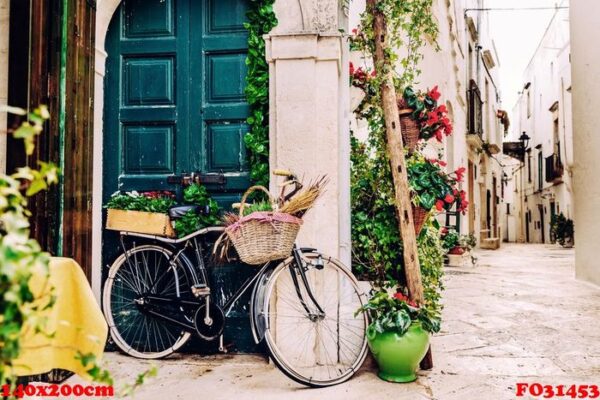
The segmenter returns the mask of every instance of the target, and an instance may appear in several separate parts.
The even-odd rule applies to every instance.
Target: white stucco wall
[[[600,284],[600,263],[598,263],[598,228],[600,224],[600,212],[598,208],[600,200],[600,141],[598,130],[600,123],[600,99],[597,95],[600,91],[600,47],[594,45],[594,39],[600,37],[600,25],[597,20],[600,10],[600,2],[591,2],[573,1],[570,10],[570,21],[573,97],[573,151],[574,155],[573,168],[573,181],[576,205],[575,216],[576,276],[581,279]]]
[[[518,221],[520,240],[526,241],[526,223],[525,214],[529,209],[532,217],[529,226],[529,242],[540,243],[543,237],[547,243],[550,237],[550,203],[554,201],[558,212],[562,212],[570,219],[574,215],[572,175],[573,153],[572,111],[571,104],[571,73],[568,10],[558,10],[548,27],[523,75],[523,91],[513,108],[511,117],[512,123],[510,141],[516,141],[524,130],[531,139],[529,143],[531,159],[531,181],[529,181],[529,163],[526,155],[524,168],[519,171],[523,184],[523,191],[518,194],[523,212]],[[565,169],[560,183],[545,182],[545,159],[554,153],[554,116],[558,116],[559,126],[558,134],[561,149],[560,156]],[[540,191],[538,180],[538,156],[541,152],[543,159],[542,175],[543,185]],[[542,221],[538,206],[542,206],[544,210],[543,226],[540,226]],[[557,104],[559,110],[554,114],[550,109]],[[569,5],[566,0],[562,5]],[[525,89],[526,83],[530,86]]]
[[[0,105],[7,104],[8,96],[8,58],[9,36],[9,26],[10,0],[0,0]],[[7,124],[7,118],[6,113],[0,112],[0,173],[4,172],[6,168],[6,136],[5,132]]]

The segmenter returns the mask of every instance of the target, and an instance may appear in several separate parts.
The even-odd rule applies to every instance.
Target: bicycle
[[[204,254],[209,245],[208,236],[225,231],[223,227],[208,227],[179,239],[128,232],[119,232],[123,251],[110,268],[103,292],[103,306],[114,343],[125,353],[138,358],[153,359],[165,357],[181,348],[194,333],[203,340],[211,341],[219,339],[219,351],[226,351],[223,346],[223,331],[226,317],[234,304],[247,290],[251,290],[250,315],[252,334],[256,344],[264,342],[270,358],[285,375],[297,382],[312,387],[324,387],[341,383],[351,378],[364,362],[367,353],[366,328],[368,323],[366,315],[354,316],[355,312],[366,300],[351,272],[339,261],[321,253],[316,249],[295,247],[287,259],[264,264],[255,275],[248,278],[222,308],[217,305],[207,277],[207,267]],[[277,170],[274,174],[285,177],[281,194],[288,200],[302,188],[295,175],[287,171]],[[124,237],[149,240],[153,243],[126,248]],[[185,210],[176,208],[171,211],[175,216]],[[284,193],[290,186],[294,187],[288,195]]]

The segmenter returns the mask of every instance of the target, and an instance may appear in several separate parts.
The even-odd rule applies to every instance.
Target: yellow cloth
[[[55,303],[51,309],[44,311],[48,319],[44,333],[24,332],[21,341],[21,356],[13,363],[16,374],[20,376],[41,374],[58,368],[72,371],[85,378],[90,378],[80,360],[76,359],[76,354],[95,354],[97,362],[101,359],[106,341],[108,330],[107,324],[85,276],[80,266],[73,259],[52,257],[49,268],[49,280],[41,274],[34,274],[30,281],[30,288],[37,299],[47,304],[51,288],[54,287]],[[54,333],[50,338],[45,333]]]

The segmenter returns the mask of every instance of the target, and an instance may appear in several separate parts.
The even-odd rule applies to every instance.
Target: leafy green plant
[[[413,193],[412,199],[414,204],[428,210],[435,208],[440,212],[444,210],[451,210],[456,204],[456,211],[465,213],[467,209],[468,203],[466,199],[466,191],[457,189],[456,185],[462,181],[465,168],[460,168],[450,174],[445,173],[440,166],[445,166],[445,162],[436,159],[430,160],[425,159],[421,154],[414,153],[407,160],[407,169],[409,184]]]
[[[471,234],[460,235],[460,245],[468,251],[470,251],[475,248],[477,244],[477,240],[474,234],[470,233]]]
[[[440,324],[439,319],[433,316],[426,308],[422,308],[408,299],[404,294],[398,292],[391,296],[384,290],[374,292],[370,297],[367,303],[358,310],[357,314],[362,312],[370,314],[370,327],[379,333],[390,332],[394,332],[400,335],[404,335],[412,324],[416,322],[421,323],[423,328],[430,333],[438,332],[440,328]]]
[[[352,207],[351,224],[352,246],[352,262],[354,271],[360,278],[375,281],[377,286],[394,286],[403,284],[404,278],[402,271],[403,260],[402,243],[398,226],[389,166],[384,152],[378,158],[371,155],[367,144],[362,143],[352,136],[351,167],[351,203]],[[373,120],[368,124],[375,124]]]
[[[212,199],[205,186],[195,183],[186,187],[183,192],[183,199],[186,204],[199,206],[204,210],[199,213],[192,209],[174,222],[174,227],[178,237],[183,237],[205,227],[217,225],[220,223],[220,208],[215,200]]]
[[[246,15],[248,20],[244,25],[248,33],[248,54],[246,60],[247,69],[245,95],[250,107],[250,115],[247,120],[249,131],[244,137],[244,141],[249,154],[250,175],[253,182],[258,185],[268,186],[269,178],[269,135],[268,131],[269,115],[269,68],[265,55],[265,42],[263,37],[278,23],[272,6],[275,0],[249,0],[249,9]]]
[[[28,198],[58,181],[58,168],[52,164],[41,162],[39,171],[28,167],[21,167],[12,175],[0,174],[0,385],[15,384],[16,380],[12,371],[13,361],[19,357],[21,351],[20,335],[23,330],[33,330],[39,332],[44,332],[46,320],[39,315],[43,310],[52,306],[53,301],[37,302],[29,287],[29,282],[34,272],[48,275],[49,253],[43,252],[36,240],[30,238],[29,212],[27,208]],[[24,141],[26,154],[31,155],[34,150],[34,140],[42,131],[44,122],[50,117],[46,106],[41,106],[29,114],[24,110],[12,107],[1,110],[21,115],[25,121],[11,134]]]
[[[440,314],[442,309],[441,300],[441,293],[444,289],[443,281],[444,271],[444,250],[441,243],[439,223],[433,217],[425,224],[421,233],[418,238],[418,251],[424,294],[424,302],[423,307],[427,309],[431,316],[440,319]]]
[[[258,201],[244,207],[243,211],[243,215],[246,216],[254,212],[268,212],[273,211],[273,207],[271,203],[266,200],[262,200],[264,201]]]
[[[112,195],[105,207],[111,209],[138,211],[161,213],[165,214],[172,207],[177,203],[169,192],[153,192],[139,193],[135,191],[123,193],[117,192]]]
[[[452,229],[446,229],[442,231],[442,246],[445,251],[448,252],[453,249],[462,246],[460,242],[461,236],[455,229],[451,228]]]
[[[565,217],[563,213],[557,214],[559,215],[554,215],[551,221],[551,230],[556,240],[561,246],[565,246],[568,241],[572,241],[574,238],[574,224],[572,220]]]

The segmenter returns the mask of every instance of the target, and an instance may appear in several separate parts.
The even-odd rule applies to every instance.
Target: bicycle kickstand
[[[224,336],[222,335],[220,335],[219,340],[219,349],[218,347],[219,352],[224,353],[228,353],[228,351],[226,347],[224,345]]]

